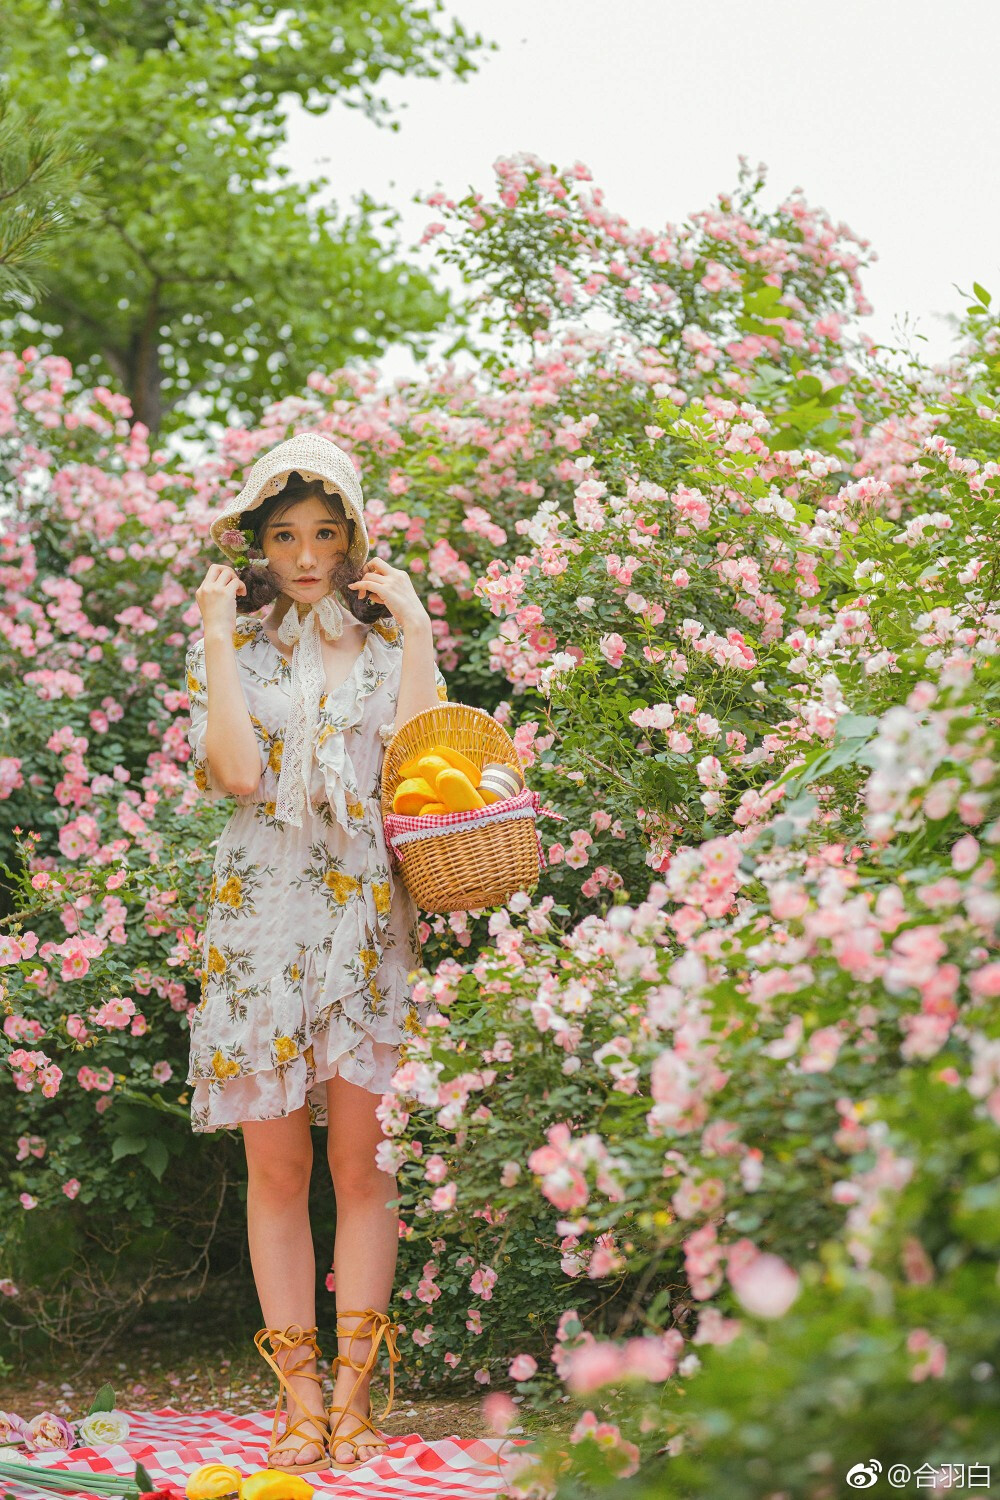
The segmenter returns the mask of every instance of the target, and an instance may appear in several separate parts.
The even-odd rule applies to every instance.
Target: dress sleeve
[[[204,639],[194,642],[188,649],[185,657],[186,675],[186,686],[189,702],[190,722],[186,737],[192,751],[193,780],[206,801],[215,802],[230,799],[239,804],[260,800],[258,792],[243,796],[229,792],[218,783],[211,770],[206,749],[207,727],[207,677],[204,653]],[[262,774],[264,769],[265,753],[262,749]]]

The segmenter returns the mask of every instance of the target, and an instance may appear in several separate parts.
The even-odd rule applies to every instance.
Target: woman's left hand
[[[415,590],[409,574],[404,570],[393,566],[377,556],[368,559],[364,565],[362,578],[347,585],[362,598],[372,596],[385,606],[404,630],[415,621],[429,620],[427,613]]]

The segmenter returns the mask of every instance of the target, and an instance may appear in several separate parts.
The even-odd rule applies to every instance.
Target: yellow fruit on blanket
[[[466,775],[458,769],[449,769],[439,773],[436,783],[437,796],[445,803],[449,811],[465,811],[485,807],[485,803]]]
[[[401,782],[393,798],[393,811],[400,814],[416,814],[426,802],[437,800],[435,789],[421,778],[410,778]]]
[[[431,802],[424,805],[420,810],[419,816],[438,815],[446,814],[450,809],[442,802]]]
[[[185,1492],[189,1500],[220,1500],[224,1496],[239,1496],[245,1476],[234,1468],[215,1462],[204,1464],[195,1469],[187,1478]]]
[[[311,1500],[315,1488],[302,1476],[283,1468],[275,1468],[258,1471],[243,1481],[243,1500]]]

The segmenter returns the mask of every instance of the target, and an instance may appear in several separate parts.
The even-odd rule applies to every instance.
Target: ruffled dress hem
[[[380,1097],[391,1092],[391,1080],[399,1065],[399,1049],[386,1044],[375,1043],[372,1047],[372,1069],[365,1068],[361,1053],[353,1055],[346,1048],[333,1063],[311,1071],[303,1055],[282,1069],[223,1080],[198,1080],[191,1096],[191,1123],[193,1134],[211,1133],[224,1129],[237,1129],[245,1122],[254,1122],[286,1117],[304,1104],[309,1105],[309,1125],[327,1126],[325,1083],[337,1075]]]

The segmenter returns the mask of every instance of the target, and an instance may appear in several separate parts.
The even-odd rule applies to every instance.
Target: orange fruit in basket
[[[465,811],[481,808],[486,805],[468,777],[459,769],[449,769],[439,773],[436,782],[437,798],[445,803],[449,811]]]
[[[422,778],[408,778],[400,783],[393,798],[393,811],[398,814],[411,815],[418,814],[427,802],[433,802],[437,800],[434,789]]]
[[[448,813],[449,809],[443,802],[432,802],[426,804],[421,808],[419,816],[440,815]]]

